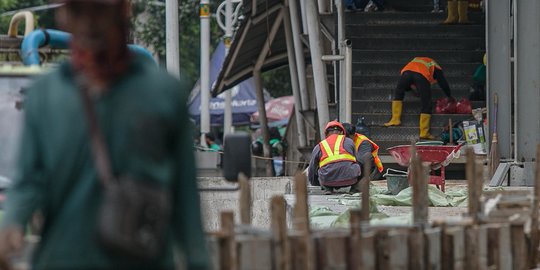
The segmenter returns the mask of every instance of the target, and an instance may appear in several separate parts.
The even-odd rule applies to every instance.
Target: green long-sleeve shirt
[[[18,172],[13,185],[10,189],[1,228],[15,225],[24,226],[36,210],[40,210],[46,215],[42,238],[33,258],[33,269],[173,269],[173,245],[181,248],[186,254],[188,269],[207,269],[209,262],[202,229],[199,199],[196,182],[191,130],[186,107],[186,102],[189,88],[164,72],[134,59],[127,73],[112,84],[105,94],[93,101],[108,147],[115,173],[128,174],[136,178],[161,183],[172,189],[174,211],[170,229],[169,245],[160,258],[147,264],[112,255],[103,250],[97,240],[97,215],[102,202],[102,187],[99,182],[91,153],[87,126],[78,89],[75,84],[71,67],[66,63],[50,73],[39,78],[27,92],[23,137],[19,155]]]

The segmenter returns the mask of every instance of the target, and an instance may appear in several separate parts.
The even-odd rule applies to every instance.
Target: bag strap
[[[91,142],[91,149],[94,161],[100,181],[104,187],[110,186],[115,179],[112,173],[111,165],[107,147],[100,127],[97,118],[89,93],[89,89],[84,80],[80,79],[78,83],[81,94],[83,108],[88,125]]]

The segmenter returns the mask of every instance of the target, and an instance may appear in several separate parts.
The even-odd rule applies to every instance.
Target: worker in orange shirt
[[[325,138],[313,149],[308,171],[308,176],[310,184],[316,186],[321,186],[326,190],[326,194],[332,194],[335,188],[351,187],[351,192],[356,192],[359,190],[357,186],[359,181],[359,177],[361,174],[361,169],[358,163],[356,162],[354,142],[345,135],[346,131],[342,124],[337,121],[330,121],[325,128]]]
[[[452,97],[450,88],[441,67],[433,59],[426,57],[416,57],[405,66],[401,71],[401,75],[394,93],[392,104],[392,119],[383,125],[388,126],[397,126],[401,125],[401,119],[403,100],[406,91],[413,91],[420,96],[421,100],[420,129],[420,139],[426,139],[431,140],[436,138],[429,133],[432,109],[431,92],[431,85],[437,83],[445,93],[449,100],[456,100]]]
[[[369,172],[370,174],[370,179],[374,180],[379,178],[384,169],[383,165],[378,155],[379,146],[374,142],[364,135],[356,132],[356,127],[349,123],[342,123],[346,131],[346,136],[352,139],[355,145],[356,155],[357,161],[362,169],[364,168],[364,163],[369,160],[371,167]]]

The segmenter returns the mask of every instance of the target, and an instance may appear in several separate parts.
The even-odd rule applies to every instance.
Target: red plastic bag
[[[435,110],[437,114],[452,114],[456,113],[456,108],[457,104],[456,104],[455,100],[450,100],[447,98],[441,98],[436,101],[436,106]]]
[[[472,112],[472,106],[470,100],[466,99],[467,98],[463,98],[457,103],[456,108],[456,113],[459,114],[471,114]]]

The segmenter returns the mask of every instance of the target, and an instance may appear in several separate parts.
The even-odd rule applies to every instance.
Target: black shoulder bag
[[[166,236],[171,216],[171,193],[167,188],[156,183],[142,179],[135,179],[126,175],[121,175],[117,178],[113,175],[107,147],[102,133],[98,123],[96,114],[88,92],[88,88],[81,84],[81,94],[84,110],[88,123],[91,139],[91,148],[99,179],[104,189],[104,195],[101,210],[98,216],[98,236],[100,241],[108,251],[131,257],[146,260],[156,258],[162,251],[166,244]]]

